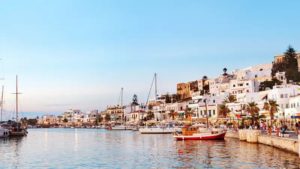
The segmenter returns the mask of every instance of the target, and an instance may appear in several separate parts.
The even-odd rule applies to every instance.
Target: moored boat
[[[171,134],[176,132],[180,132],[181,130],[181,128],[171,125],[168,125],[164,126],[156,126],[150,127],[148,126],[144,128],[140,128],[139,131],[142,134]]]
[[[113,126],[109,129],[112,130],[129,130],[129,128],[128,128],[124,125],[117,125]]]
[[[0,125],[0,138],[7,138],[9,135],[9,130],[1,127]]]
[[[200,132],[198,127],[190,126],[186,126],[182,128],[182,134],[178,134],[176,132],[173,137],[178,141],[187,140],[224,140],[226,133],[226,131],[224,130],[208,130],[204,132]]]

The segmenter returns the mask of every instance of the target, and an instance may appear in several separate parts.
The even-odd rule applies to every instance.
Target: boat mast
[[[121,107],[123,107],[123,90],[124,90],[122,86],[121,91]]]
[[[207,130],[209,128],[208,115],[208,110],[207,99],[205,99],[205,103],[206,113],[206,121],[207,125],[206,123]]]
[[[157,100],[157,74],[155,73],[152,81],[151,84],[147,99],[146,104],[147,107],[148,105],[151,93],[153,86],[154,84],[155,86],[154,85],[155,89],[155,100]]]
[[[154,74],[155,82],[155,102],[157,99],[157,73]]]
[[[4,98],[4,87],[2,84],[2,89],[1,102],[1,122],[2,120],[3,112]]]
[[[120,100],[121,104],[120,102],[121,106],[121,110],[123,111],[123,115],[122,119],[124,122],[125,116],[125,112],[123,106],[123,90],[124,90],[122,86],[121,91],[120,98],[121,96]],[[126,124],[126,119],[125,122]]]
[[[12,93],[16,95],[16,122],[20,121],[19,120],[18,113],[18,95],[22,93],[19,93],[18,88],[18,75],[16,75],[16,93]]]

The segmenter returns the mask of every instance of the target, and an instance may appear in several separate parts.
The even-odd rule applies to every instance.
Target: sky
[[[158,73],[158,90],[159,94],[176,92],[176,83],[201,79],[202,76],[217,77],[225,66],[229,71],[254,65],[272,62],[274,55],[281,54],[286,50],[288,45],[292,45],[296,50],[300,51],[300,15],[299,11],[300,1],[296,0],[285,1],[273,0],[249,0],[239,1],[229,0],[225,1],[213,0],[144,0],[41,0],[22,1],[0,0],[0,77],[4,79],[0,81],[5,88],[5,112],[15,111],[15,96],[11,93],[15,92],[15,75],[19,76],[20,106],[20,112],[43,112],[47,113],[62,112],[69,108],[80,109],[84,111],[96,109],[104,110],[107,105],[117,104],[121,87],[124,87],[124,102],[129,103],[132,98],[133,94],[137,94],[140,102],[146,102],[147,96],[154,73]]]

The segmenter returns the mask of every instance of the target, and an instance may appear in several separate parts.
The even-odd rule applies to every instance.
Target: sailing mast
[[[157,99],[157,74],[155,73],[151,84],[147,99],[146,106],[148,106],[148,104],[150,97],[153,85],[154,85],[155,89],[155,102]]]
[[[155,82],[155,101],[157,101],[157,95],[158,97],[157,92],[157,73],[154,74]]]
[[[123,117],[122,121],[124,121],[125,118],[125,122],[126,124],[125,111],[123,107],[123,90],[124,90],[122,86],[121,90],[120,99],[121,105],[121,109],[123,112]]]
[[[205,100],[206,116],[206,124],[207,122],[206,126],[208,130],[209,127],[208,114],[208,108],[207,101],[207,97]]]
[[[16,95],[16,122],[20,121],[19,120],[18,111],[18,95],[22,94],[20,92],[19,94],[18,87],[18,75],[16,75],[16,93],[12,93]]]
[[[0,121],[4,120],[2,119],[3,115],[3,111],[4,101],[4,87],[2,84],[2,89],[1,102],[1,120]]]

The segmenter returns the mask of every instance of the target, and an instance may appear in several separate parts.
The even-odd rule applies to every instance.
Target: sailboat
[[[175,126],[175,125],[171,123],[166,123],[168,124],[163,124],[159,125],[151,126],[146,125],[145,127],[139,128],[139,132],[142,134],[171,134],[175,132],[179,132],[181,130],[180,128]],[[155,101],[157,101],[157,95],[158,97],[157,90],[157,74],[155,73],[152,81],[151,86],[149,91],[147,100],[146,105],[147,106],[149,106],[149,102],[150,94],[153,86],[154,84]],[[155,122],[156,124],[156,121]]]
[[[122,88],[121,87],[121,91],[119,99],[121,99],[118,101],[122,102],[120,104],[121,106],[120,107],[122,111],[123,115],[122,116],[122,120],[121,118],[122,123],[121,124],[117,124],[110,127],[109,129],[112,130],[129,130],[129,129],[124,123],[123,125],[124,121],[125,113],[123,103],[123,93],[124,89]],[[119,105],[118,106],[119,108]]]
[[[9,129],[9,136],[12,137],[20,137],[28,135],[26,134],[28,133],[26,128],[22,126],[20,122],[19,123],[18,101],[18,95],[22,93],[19,93],[18,88],[18,76],[16,76],[16,93],[12,93],[16,95],[16,120],[15,122],[11,122]]]
[[[0,138],[5,138],[9,136],[9,130],[5,128],[4,129],[1,125],[0,127]],[[3,120],[2,118],[3,114],[2,115],[3,111],[3,103],[4,101],[3,100],[4,86],[2,86],[2,90],[1,103],[1,117],[0,122],[4,121]]]
[[[202,130],[197,126],[187,125],[182,128],[182,134],[174,133],[174,135],[173,137],[177,140],[175,141],[194,140],[224,140],[226,134],[226,130],[220,129],[209,129],[209,124],[207,110],[207,99],[205,99],[206,115],[206,123],[207,121],[206,128],[203,130]],[[191,125],[191,117],[190,117],[187,119],[189,120]]]

